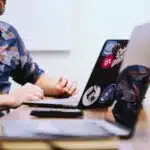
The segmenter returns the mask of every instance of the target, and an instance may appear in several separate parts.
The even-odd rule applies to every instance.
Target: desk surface
[[[144,148],[144,150],[149,149],[149,144],[148,144],[150,141],[150,125],[148,120],[147,119],[145,111],[142,110],[140,114],[140,117],[137,125],[137,129],[135,134],[133,138],[129,140],[121,140],[120,143],[119,148],[120,146],[120,150],[126,150],[124,149],[133,150],[140,150]],[[36,108],[30,107],[24,105],[14,110],[7,115],[1,118],[2,121],[4,119],[9,120],[18,120],[33,119],[37,119],[36,117],[30,116],[31,109],[32,110]],[[90,112],[86,112],[86,116],[92,118],[96,116],[99,118],[108,117],[112,116],[110,111],[107,111],[107,114],[104,110],[103,113],[101,110],[101,114],[100,117],[96,114],[100,114],[96,112],[98,111],[88,111]]]

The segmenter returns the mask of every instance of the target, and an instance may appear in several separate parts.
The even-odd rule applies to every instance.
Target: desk
[[[148,150],[149,148],[149,144],[148,144],[150,141],[150,124],[148,124],[148,123],[145,111],[142,110],[140,114],[140,117],[137,125],[137,129],[135,135],[132,139],[126,140],[121,140],[119,145],[119,149],[122,150],[143,150],[141,149]],[[33,119],[37,119],[36,117],[30,116],[31,109],[32,110],[36,108],[29,107],[24,105],[14,110],[7,115],[1,118],[1,120],[18,120]],[[112,112],[108,111],[105,116],[104,116],[104,112],[102,116],[100,117],[106,117],[107,116],[110,117]],[[96,112],[97,111],[90,111],[90,117],[94,116]],[[86,113],[88,113],[87,111]]]

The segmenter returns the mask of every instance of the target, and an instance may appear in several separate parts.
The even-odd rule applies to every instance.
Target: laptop
[[[139,115],[140,110],[142,107],[142,102],[149,86],[150,72],[150,68],[144,66],[138,65],[133,65],[125,68],[120,74],[118,78],[115,93],[115,103],[112,109],[113,118],[106,118],[105,120],[101,119],[98,120],[94,119],[93,120],[87,119],[63,119],[41,120],[12,120],[14,121],[6,120],[1,120],[1,124],[3,127],[3,135],[10,138],[17,137],[22,138],[20,137],[44,138],[50,139],[53,138],[75,138],[96,137],[101,138],[112,137],[116,137],[128,138],[132,136],[135,129],[136,122]],[[16,131],[17,128],[17,133]]]
[[[128,43],[128,39],[108,39],[110,40],[106,40],[104,44],[93,69],[80,99],[74,98],[76,97],[64,98],[58,100],[56,99],[53,100],[51,99],[35,101],[24,102],[23,104],[25,104],[31,106],[45,107],[60,108],[76,108],[80,109],[93,108],[99,108],[111,106],[114,101],[113,94],[116,87],[116,82],[123,59],[124,53],[126,51],[126,47]]]

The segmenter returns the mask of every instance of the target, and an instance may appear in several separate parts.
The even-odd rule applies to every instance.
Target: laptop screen
[[[126,47],[128,42],[129,41],[124,39],[120,40],[116,40],[112,39],[114,40],[107,40],[104,44],[93,69],[85,88],[82,95],[79,103],[79,107],[80,109],[89,108],[89,109],[94,108],[108,107],[109,106],[113,103],[113,94],[116,87],[116,80],[118,76],[122,61],[123,61],[124,52],[126,51]]]
[[[120,74],[117,81],[117,85],[115,94],[116,102],[116,103],[113,109],[113,114],[115,118],[115,119],[118,123],[123,125],[128,128],[133,129],[135,125],[139,112],[142,107],[142,102],[145,97],[146,92],[149,86],[150,76],[150,68],[138,65],[133,65],[125,68]]]

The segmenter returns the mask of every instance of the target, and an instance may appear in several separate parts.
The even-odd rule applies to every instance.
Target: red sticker
[[[102,61],[101,66],[103,68],[111,68],[111,65],[114,59],[114,58],[113,54],[109,54],[111,55],[106,56],[104,60]]]

